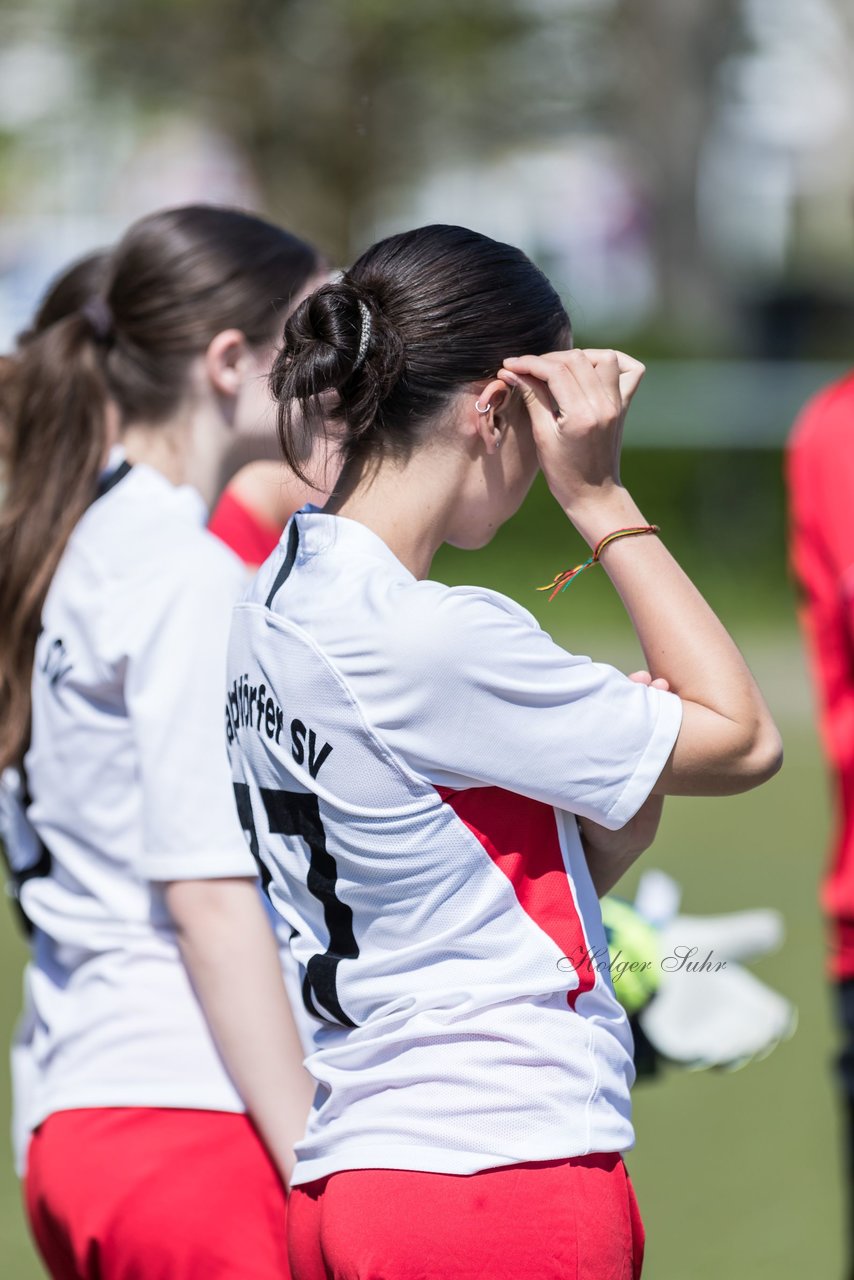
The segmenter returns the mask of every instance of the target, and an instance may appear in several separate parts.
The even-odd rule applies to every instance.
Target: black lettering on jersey
[[[236,681],[232,688],[228,690],[225,712],[226,712],[226,732],[227,740],[230,746],[234,742],[239,724],[239,701],[237,693],[237,685]]]
[[[228,691],[225,708],[225,726],[227,742],[232,746],[242,728],[251,728],[278,745],[285,727],[285,713],[262,680],[256,685],[250,683],[248,673],[233,681]],[[289,723],[292,756],[299,766],[307,765],[311,778],[316,777],[333,750],[332,744],[325,742],[318,751],[318,734],[297,717]]]
[[[306,725],[299,719],[294,719],[291,723],[292,754],[295,761],[298,765],[303,765],[306,760],[306,735],[308,735],[308,770],[312,779],[316,778],[321,768],[333,750],[332,745],[326,741],[318,754],[317,749],[317,735],[313,729],[307,729]]]
[[[319,754],[315,754],[317,738],[314,730],[309,730],[309,762],[308,766],[310,775],[312,779],[316,778],[322,766],[333,750],[332,746],[328,742],[323,745]]]
[[[309,850],[308,890],[322,903],[329,942],[326,952],[309,958],[303,985],[303,1000],[308,1012],[317,1017],[351,1027],[357,1026],[341,1007],[337,991],[337,969],[342,959],[357,959],[360,953],[353,930],[353,911],[337,897],[337,863],[328,850],[317,797],[310,793],[297,793],[260,788],[260,793],[267,815],[271,834],[298,836],[304,840]]]
[[[305,725],[298,719],[294,719],[291,723],[290,727],[292,744],[292,754],[294,759],[298,765],[302,765],[305,760],[304,740],[307,730]]]
[[[69,659],[65,643],[61,638],[56,637],[49,645],[39,665],[41,671],[47,678],[50,685],[54,686],[71,671],[73,665]]]

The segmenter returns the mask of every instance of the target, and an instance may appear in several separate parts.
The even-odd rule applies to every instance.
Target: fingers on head
[[[618,364],[618,353],[613,349],[599,349],[583,348],[581,353],[596,367],[614,364]]]
[[[640,377],[645,371],[645,365],[640,361],[624,352],[616,351],[614,353],[617,360],[621,373],[635,373]]]
[[[541,356],[527,356],[507,359],[505,363],[511,376],[526,384],[535,394],[536,399],[526,398],[530,410],[536,403],[548,407],[553,417],[571,417],[576,430],[594,429],[615,422],[622,413],[622,400],[616,354],[611,352],[613,358],[597,367],[580,348]]]
[[[510,370],[499,370],[499,376],[520,389],[524,401],[534,422],[541,420],[545,422],[547,417],[554,426],[556,404],[560,404],[560,386],[562,385],[557,366],[547,364],[543,357],[525,357],[513,361],[514,368]],[[567,398],[565,394],[562,401],[567,404]],[[568,377],[564,369],[564,380]]]
[[[590,404],[590,396],[583,390],[576,367],[568,359],[577,353],[572,352],[559,352],[549,356],[531,356],[510,362],[518,373],[520,365],[528,377],[534,379],[540,403],[547,405],[553,418],[567,415],[571,410],[574,422],[579,416],[579,409],[586,405],[590,410],[590,426],[595,425],[596,416]],[[588,366],[590,374],[595,377],[592,367]],[[583,427],[584,423],[578,420],[577,425]]]

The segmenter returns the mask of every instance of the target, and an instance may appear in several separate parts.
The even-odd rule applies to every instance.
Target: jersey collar
[[[308,553],[320,554],[330,549],[334,543],[347,548],[348,552],[369,556],[392,565],[409,580],[416,581],[414,576],[379,536],[365,525],[348,517],[326,513],[314,507],[305,507],[293,517],[298,522],[301,547]],[[280,541],[286,544],[289,527],[287,525]]]

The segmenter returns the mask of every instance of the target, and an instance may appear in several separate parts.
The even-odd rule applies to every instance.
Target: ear
[[[233,398],[238,395],[244,382],[255,367],[255,359],[243,333],[237,329],[228,329],[218,333],[210,342],[204,356],[205,371],[214,390],[221,395]]]
[[[506,410],[512,389],[499,379],[493,379],[478,394],[466,392],[467,401],[466,424],[473,433],[477,434],[488,454],[496,452],[500,447],[507,423]]]

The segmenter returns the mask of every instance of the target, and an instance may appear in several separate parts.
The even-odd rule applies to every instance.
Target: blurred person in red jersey
[[[799,591],[799,616],[808,649],[819,710],[820,731],[832,778],[834,825],[830,854],[823,879],[821,899],[829,927],[829,970],[842,1042],[836,1070],[844,1114],[849,1244],[848,1278],[854,1280],[854,372],[816,394],[797,420],[788,445],[786,464],[790,521],[790,561]]]

